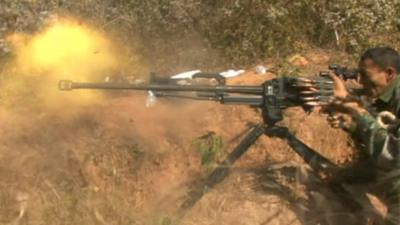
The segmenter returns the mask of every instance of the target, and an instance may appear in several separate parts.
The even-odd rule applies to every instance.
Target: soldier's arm
[[[340,99],[345,99],[350,95],[343,81],[336,77],[332,75],[331,77],[334,82],[334,95],[339,101],[337,102],[333,101],[332,106],[337,108],[338,110],[347,114],[352,117],[352,125],[348,126],[347,130],[351,133],[358,139],[359,139],[364,146],[366,153],[376,159],[384,153],[385,142],[388,138],[389,134],[386,129],[382,128],[378,123],[375,117],[369,114],[369,112],[358,102],[352,102],[340,101]]]
[[[363,114],[354,116],[355,126],[352,133],[357,139],[361,141],[361,143],[366,151],[366,153],[375,158],[377,158],[381,154],[385,144],[385,142],[389,134],[386,129],[385,129],[378,124],[377,119],[369,114]]]

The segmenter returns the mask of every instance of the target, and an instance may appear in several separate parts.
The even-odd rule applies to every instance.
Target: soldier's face
[[[393,74],[388,70],[380,68],[374,61],[370,59],[367,59],[361,62],[360,63],[359,68],[361,77],[360,81],[363,86],[367,89],[371,90],[374,94],[378,94],[380,93],[376,93],[378,89],[381,90],[387,86],[388,86],[391,81],[393,78]]]

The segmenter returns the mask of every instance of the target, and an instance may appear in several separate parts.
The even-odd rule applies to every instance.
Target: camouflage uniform
[[[362,152],[366,156],[363,163],[365,170],[365,165],[369,165],[362,176],[368,180],[374,182],[374,187],[372,191],[385,203],[388,208],[388,213],[385,224],[389,225],[396,224],[400,224],[400,144],[399,146],[400,131],[399,127],[392,130],[385,129],[379,125],[376,118],[372,115],[366,115],[355,118],[356,126],[352,134],[360,141]],[[386,89],[382,95],[370,106],[378,113],[384,111],[388,111],[394,114],[398,120],[400,117],[400,76],[398,76]]]

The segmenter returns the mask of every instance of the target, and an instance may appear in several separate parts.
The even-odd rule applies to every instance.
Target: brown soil
[[[256,110],[243,106],[226,106],[216,103],[161,100],[153,107],[145,108],[146,96],[140,93],[125,93],[121,95],[110,95],[101,102],[72,108],[66,105],[60,110],[48,110],[26,106],[11,110],[4,109],[0,111],[0,215],[0,224],[173,224],[201,225],[210,224],[238,225],[285,224],[317,224],[318,216],[309,216],[305,211],[323,212],[321,206],[304,210],[306,198],[301,178],[308,174],[306,166],[284,141],[263,136],[234,166],[231,175],[215,188],[211,190],[183,217],[179,217],[179,207],[187,193],[191,184],[205,175],[194,141],[199,137],[210,132],[222,137],[227,144],[226,153],[239,141],[238,135],[247,128],[248,123],[260,122],[260,115]],[[349,160],[352,156],[353,149],[349,147],[347,134],[329,127],[324,115],[314,112],[307,116],[301,109],[291,109],[286,112],[285,124],[303,141],[333,161],[341,163]],[[251,70],[247,73],[228,82],[236,84],[258,84],[274,76],[272,74],[258,75]],[[319,57],[317,53],[312,56],[305,56],[318,67],[304,69],[311,70],[325,66],[329,58],[326,54]],[[74,91],[64,95],[74,95]]]

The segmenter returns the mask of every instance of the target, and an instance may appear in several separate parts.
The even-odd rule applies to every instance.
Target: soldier
[[[365,171],[363,178],[368,181],[374,184],[373,192],[386,204],[388,211],[385,221],[386,225],[400,224],[400,157],[399,153],[400,149],[400,132],[398,120],[400,117],[400,75],[400,57],[398,52],[389,47],[378,47],[369,49],[363,54],[359,62],[360,80],[364,90],[363,94],[368,100],[368,106],[366,106],[365,101],[354,101],[342,80],[336,76],[332,75],[335,85],[335,99],[330,106],[340,113],[343,124],[346,130],[350,132],[360,145],[362,154],[367,157],[359,159],[364,161],[364,170],[359,170],[351,177],[361,176],[360,171]],[[334,124],[339,120],[330,120]]]

